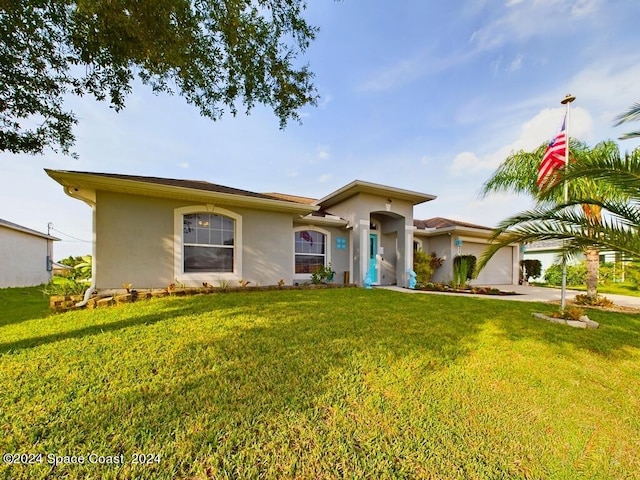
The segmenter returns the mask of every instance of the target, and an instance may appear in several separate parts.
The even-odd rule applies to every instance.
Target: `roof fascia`
[[[45,170],[48,175],[64,187],[72,189],[76,188],[116,192],[137,195],[193,201],[222,205],[235,206],[291,213],[307,214],[317,210],[321,207],[314,205],[307,205],[275,199],[265,199],[235,194],[208,191],[176,186],[157,184],[130,179],[124,179],[94,175],[87,173],[70,172],[55,170]]]
[[[467,227],[453,226],[449,227],[428,231],[420,229],[413,229],[414,236],[427,237],[432,237],[450,233],[467,234],[486,239],[493,235],[493,231],[491,230],[479,229]],[[497,238],[499,239],[502,235]]]
[[[329,194],[316,202],[316,204],[326,208],[341,202],[359,193],[367,193],[380,196],[385,196],[401,200],[409,201],[416,205],[428,201],[435,200],[436,196],[419,192],[407,190],[359,180],[354,181]]]
[[[60,239],[56,237],[39,232],[16,224],[10,223],[0,222],[0,227],[4,227],[8,229],[16,231],[38,237],[54,241],[60,241]]]
[[[321,217],[316,217],[311,215],[307,215],[293,221],[295,225],[308,225],[327,226],[331,226],[341,228],[348,228],[348,221],[344,219],[339,218]]]

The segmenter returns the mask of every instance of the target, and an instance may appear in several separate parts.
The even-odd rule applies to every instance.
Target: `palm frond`
[[[633,138],[637,138],[640,137],[640,131],[634,131],[636,132],[631,132],[623,134],[622,136],[618,137],[620,140],[624,140]]]
[[[614,126],[618,126],[622,124],[627,122],[640,120],[640,103],[635,103],[625,112],[621,114],[614,118]],[[627,139],[636,138],[640,137],[640,131],[636,131],[634,132],[630,132],[622,135],[622,136],[618,138],[622,140]]]
[[[538,208],[515,215],[501,222],[493,232],[490,241],[494,242],[483,253],[476,268],[480,271],[500,248],[510,245],[544,240],[557,239],[563,240],[562,250],[566,253],[574,253],[583,249],[596,247],[615,250],[634,257],[640,257],[640,212],[637,205],[627,205],[622,202],[599,202],[602,206],[612,213],[595,224],[579,207],[581,200],[548,208]]]
[[[615,121],[614,126],[618,126],[625,122],[640,120],[640,103],[635,103],[625,112],[615,117],[614,120]]]
[[[554,198],[562,187],[563,180],[569,182],[570,187],[578,180],[582,182],[587,178],[592,188],[569,188],[574,193],[573,197],[576,198],[575,193],[587,196],[606,198],[636,198],[640,196],[640,148],[621,156],[617,150],[604,149],[600,151],[594,148],[593,154],[586,158],[569,164],[567,169],[563,173],[556,184],[550,186],[549,191],[542,193],[543,198],[549,197]]]

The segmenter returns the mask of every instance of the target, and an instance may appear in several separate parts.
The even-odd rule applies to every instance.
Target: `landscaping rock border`
[[[590,329],[595,329],[599,328],[599,323],[592,320],[586,315],[581,316],[579,320],[568,320],[563,318],[559,318],[553,317],[540,313],[533,313],[532,315],[537,318],[543,319],[555,323],[564,324],[575,328]]]
[[[161,289],[127,290],[112,290],[94,293],[85,306],[80,307],[76,305],[84,299],[83,295],[50,296],[50,308],[57,312],[63,312],[71,310],[90,309],[118,305],[156,298],[161,298],[169,296],[177,296],[177,297],[198,295],[234,293],[242,292],[246,293],[277,290],[299,290],[341,288],[355,288],[356,284],[303,284],[299,285],[279,285],[235,287],[190,287]]]

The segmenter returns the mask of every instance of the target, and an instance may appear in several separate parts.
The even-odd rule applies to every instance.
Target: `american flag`
[[[548,146],[538,170],[537,184],[540,189],[543,189],[553,177],[554,172],[564,167],[565,163],[566,145],[566,131],[565,127],[566,121],[566,115],[560,132]]]

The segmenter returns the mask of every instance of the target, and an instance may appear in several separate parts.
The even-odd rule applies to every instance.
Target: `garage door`
[[[483,284],[487,285],[496,284],[513,284],[513,247],[504,247],[497,252],[488,263],[486,267],[481,271],[478,277],[472,283],[478,285]],[[478,260],[486,249],[486,244],[477,244],[464,242],[462,249],[462,254],[474,254]]]

